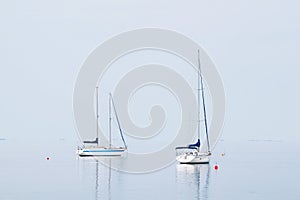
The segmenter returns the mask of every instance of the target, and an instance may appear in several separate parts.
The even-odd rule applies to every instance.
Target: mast
[[[99,103],[98,94],[98,85],[96,88],[96,134],[97,148],[99,145],[99,138],[98,140],[99,136],[99,123],[98,125],[99,119],[99,115],[98,106],[99,108],[98,101]]]
[[[203,111],[205,126],[206,139],[207,141],[208,153],[210,153],[210,146],[208,134],[207,122],[206,111],[204,95],[203,79],[202,76],[201,72],[200,55],[200,51],[198,48],[198,65],[199,69],[198,76],[198,86],[201,85],[202,101],[203,107]],[[199,99],[200,99],[200,90],[198,90],[198,105],[200,105]],[[198,129],[200,128],[200,122],[199,120]],[[199,107],[199,112],[200,114],[200,106]],[[199,117],[201,115],[198,115],[198,116]],[[199,129],[198,132],[200,132]]]
[[[111,123],[112,119],[111,112],[111,103],[112,99],[111,98],[111,94],[109,94],[109,148],[111,148]]]
[[[198,95],[197,98],[198,109],[198,113],[197,118],[198,116],[197,122],[198,122],[197,126],[198,136],[198,140],[200,140],[200,79],[201,79],[200,75],[201,77],[200,72],[200,64],[199,53],[199,49],[198,51],[198,74],[197,72],[198,76],[198,78],[197,82],[198,80],[197,95]]]

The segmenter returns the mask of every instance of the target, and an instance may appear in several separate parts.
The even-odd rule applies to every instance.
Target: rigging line
[[[202,101],[203,107],[204,120],[205,124],[205,129],[207,144],[209,154],[210,152],[210,146],[208,134],[207,121],[206,115],[206,111],[205,102],[204,95],[203,80],[201,72],[200,55],[200,51],[198,48],[198,60],[199,72],[198,72],[200,80],[201,86]]]
[[[122,129],[121,128],[120,122],[117,114],[113,98],[111,93],[109,94],[110,96],[113,108],[116,118],[116,119],[120,133],[122,140],[126,149],[127,149],[127,145],[124,138]]]

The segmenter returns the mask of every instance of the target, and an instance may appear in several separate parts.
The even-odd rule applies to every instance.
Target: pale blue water
[[[298,159],[300,151],[298,143],[291,142],[266,140],[238,141],[234,142],[220,141],[214,152],[210,165],[180,165],[176,163],[154,173],[142,174],[131,174],[119,172],[102,165],[99,161],[89,158],[78,158],[75,153],[76,144],[63,140],[51,142],[51,145],[46,143],[32,144],[19,141],[8,140],[0,140],[0,199],[85,199],[89,200],[104,199],[190,199],[250,199],[300,199],[299,181],[300,175],[300,163]],[[217,163],[220,168],[216,171],[213,166]],[[225,152],[225,156],[220,155]],[[47,156],[51,160],[46,160]]]

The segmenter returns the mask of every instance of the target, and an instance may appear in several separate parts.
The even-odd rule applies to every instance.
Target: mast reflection
[[[80,171],[82,179],[84,185],[89,186],[89,190],[87,187],[86,189],[91,191],[93,195],[93,199],[97,200],[101,200],[103,199],[107,200],[111,200],[112,181],[112,177],[111,158],[109,157],[100,159],[95,157],[84,157],[79,160],[81,170]],[[108,166],[107,164],[107,166],[103,164],[103,159],[107,159]]]
[[[111,158],[107,157],[109,165],[107,166],[102,165],[104,164],[99,163],[100,161],[96,158],[95,157],[96,163],[96,171],[95,178],[96,176],[95,191],[95,200],[97,200],[106,199],[111,200],[111,178],[112,180],[111,171]],[[99,172],[99,171],[103,173],[101,175]],[[104,186],[107,186],[107,190],[105,189],[106,187]],[[105,177],[105,175],[107,176],[108,174],[108,177]],[[102,185],[101,183],[102,181]]]
[[[176,167],[176,178],[177,186],[180,191],[183,191],[178,195],[184,194],[185,196],[180,198],[180,199],[184,198],[185,199],[208,199],[209,190],[210,170],[210,164],[202,165],[201,165],[179,164]],[[190,195],[191,196],[186,196],[186,195]]]

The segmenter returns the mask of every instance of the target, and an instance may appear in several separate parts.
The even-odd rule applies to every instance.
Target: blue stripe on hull
[[[122,152],[125,150],[112,150],[106,149],[108,150],[83,150],[83,152]]]

